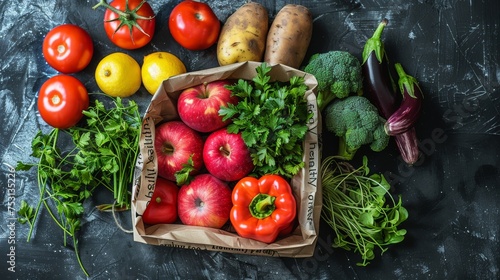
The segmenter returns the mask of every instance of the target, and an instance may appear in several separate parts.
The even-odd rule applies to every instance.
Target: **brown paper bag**
[[[318,81],[313,76],[287,66],[278,64],[273,66],[270,75],[274,80],[287,81],[293,76],[304,76],[308,90],[306,96],[310,110],[315,114],[309,122],[309,131],[304,142],[304,157],[305,167],[292,180],[291,184],[298,203],[298,226],[291,235],[277,240],[273,243],[268,244],[238,236],[230,225],[222,229],[217,229],[177,224],[164,224],[145,227],[141,216],[152,195],[157,174],[157,159],[154,148],[155,126],[162,122],[179,118],[176,111],[176,100],[182,90],[206,82],[224,79],[244,79],[251,80],[256,74],[256,69],[261,62],[244,62],[236,64],[183,74],[164,81],[153,97],[143,119],[140,146],[140,154],[136,166],[132,200],[132,214],[134,241],[150,244],[190,249],[207,250],[246,254],[291,257],[307,257],[313,255],[318,234],[322,201],[320,181],[318,177],[320,160],[319,137],[321,131],[320,118],[314,93]]]

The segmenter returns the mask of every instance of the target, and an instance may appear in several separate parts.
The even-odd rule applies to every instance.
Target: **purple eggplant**
[[[412,127],[408,130],[400,134],[394,136],[396,144],[399,150],[403,160],[409,165],[416,163],[419,158],[420,154],[419,153],[417,137],[415,128]]]
[[[389,67],[389,63],[381,36],[384,29],[388,22],[385,18],[379,25],[371,38],[367,40],[363,50],[363,55],[362,72],[364,76],[363,87],[368,99],[377,107],[380,114],[386,119],[390,118],[393,113],[398,109],[401,102],[400,94],[396,94],[397,89]],[[394,136],[398,148],[403,159],[407,164],[412,165],[418,160],[419,154],[416,132],[414,128]]]
[[[363,60],[362,64],[363,84],[364,92],[369,100],[378,108],[380,113],[385,119],[389,118],[392,113],[397,110],[399,102],[401,102],[400,97],[396,92],[396,87],[391,75],[387,56],[385,52],[384,44],[381,38],[382,33],[385,27],[388,23],[388,19],[383,19],[375,31],[372,37],[367,40],[364,47],[362,55]]]
[[[386,133],[391,136],[403,133],[414,126],[420,115],[421,111],[423,95],[416,79],[410,75],[406,74],[401,64],[397,63],[394,65],[399,77],[398,83],[402,97],[402,102],[399,107],[387,120],[384,126]]]

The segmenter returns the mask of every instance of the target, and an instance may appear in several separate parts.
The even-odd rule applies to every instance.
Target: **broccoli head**
[[[345,51],[331,51],[324,53],[318,53],[313,55],[304,69],[304,71],[315,76],[318,83],[317,90],[317,101],[320,112],[335,98],[344,98],[348,96],[352,93],[360,93],[362,89],[362,78],[361,65],[358,59],[353,55]]]
[[[380,116],[375,106],[366,98],[362,96],[350,96],[343,99],[338,99],[327,106],[324,112],[324,118],[326,129],[339,137],[339,148],[338,155],[347,160],[351,160],[359,148],[364,145],[369,145],[372,150],[378,152],[383,150],[388,144],[389,140],[389,136],[385,133],[384,128],[385,119]]]

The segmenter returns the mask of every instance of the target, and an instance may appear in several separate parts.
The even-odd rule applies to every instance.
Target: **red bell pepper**
[[[296,201],[289,183],[285,179],[278,175],[266,175],[258,179],[251,177],[246,177],[240,180],[235,186],[232,193],[232,200],[233,206],[231,210],[230,219],[233,226],[238,234],[243,237],[252,239],[267,243],[271,243],[275,241],[278,236],[284,232],[291,232],[290,227],[294,221],[296,214]]]
[[[176,221],[177,217],[177,202],[178,188],[176,184],[169,180],[158,177],[156,182],[154,191],[152,197],[145,210],[142,216],[144,223],[149,224],[153,224],[172,223]]]

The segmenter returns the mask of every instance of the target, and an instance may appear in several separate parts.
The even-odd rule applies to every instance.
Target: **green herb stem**
[[[408,213],[401,203],[400,198],[398,204],[389,193],[390,185],[381,174],[374,174],[370,175],[366,157],[364,158],[363,165],[358,168],[354,168],[348,163],[335,156],[328,156],[323,160],[321,168],[321,176],[323,192],[323,204],[321,217],[332,229],[336,236],[332,246],[354,251],[361,255],[362,261],[356,265],[367,266],[375,257],[374,249],[378,248],[383,253],[388,249],[388,245],[403,241],[406,230],[396,228],[408,218]]]
[[[80,220],[84,211],[83,204],[86,199],[90,197],[100,185],[112,192],[115,201],[109,205],[116,203],[124,210],[129,209],[131,192],[127,188],[132,184],[133,176],[133,171],[138,154],[138,147],[141,123],[141,119],[137,104],[130,100],[126,107],[120,98],[112,98],[114,107],[108,109],[98,100],[87,110],[83,112],[87,120],[86,126],[76,126],[64,131],[72,141],[73,146],[67,144],[67,139],[63,139],[59,129],[53,129],[47,134],[39,132],[32,141],[32,155],[39,160],[34,164],[18,163],[17,170],[28,170],[33,167],[37,167],[37,182],[40,197],[34,208],[23,200],[18,213],[20,223],[28,223],[30,229],[26,241],[30,241],[37,220],[43,205],[52,219],[63,231],[63,242],[66,247],[68,238],[72,238],[76,256],[82,271],[88,276],[79,255],[77,233],[81,226]],[[61,152],[58,147],[69,148],[68,150]]]

